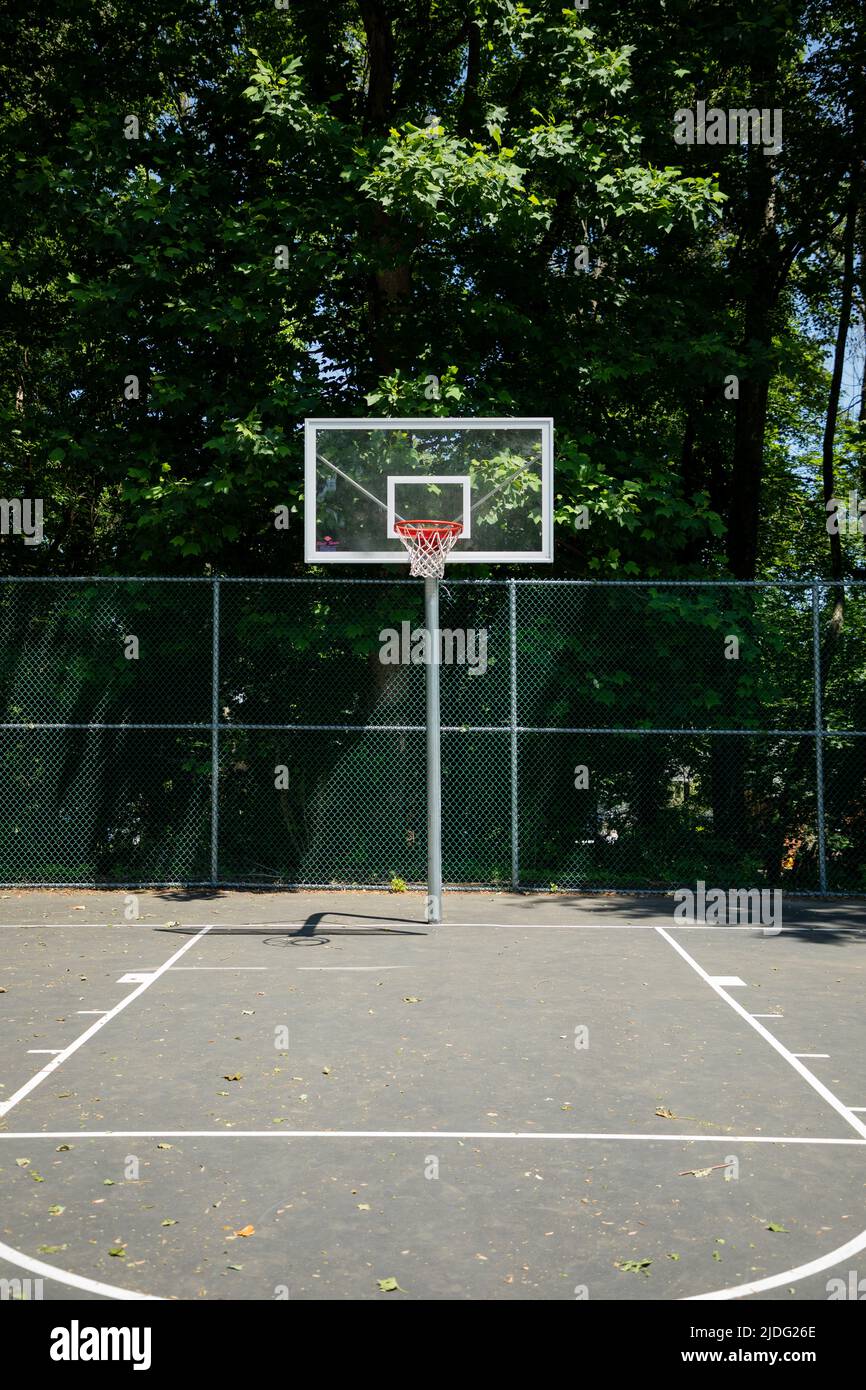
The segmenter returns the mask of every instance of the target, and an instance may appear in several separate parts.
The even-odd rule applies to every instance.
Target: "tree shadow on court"
[[[855,902],[841,906],[828,899],[812,901],[801,900],[783,909],[782,936],[822,944],[866,944],[866,905]],[[675,902],[673,896],[648,895],[640,897],[599,896],[591,898],[591,911],[594,916],[617,919],[626,924],[647,922],[684,931],[691,924],[674,921]],[[558,894],[545,901],[586,913],[589,894]],[[773,936],[773,926],[750,921],[744,917],[739,923],[730,923],[731,927],[751,927],[755,935]],[[726,924],[706,925],[716,932],[725,932]],[[538,903],[534,898],[527,905],[530,911]],[[821,920],[832,911],[834,921]],[[697,924],[696,930],[706,930],[703,924]]]

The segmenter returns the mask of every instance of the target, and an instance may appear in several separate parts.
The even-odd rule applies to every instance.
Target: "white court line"
[[[623,1133],[609,1132],[461,1131],[431,1130],[416,1131],[336,1130],[284,1130],[275,1128],[267,1130],[174,1130],[162,1129],[140,1130],[86,1130],[11,1132],[0,1131],[0,1140],[145,1138],[209,1139],[214,1138],[335,1139],[382,1139],[387,1140],[412,1139],[594,1141],[628,1141],[731,1144],[795,1144],[819,1146],[865,1146],[866,1139],[792,1136]]]
[[[776,1018],[780,1019],[786,1016],[783,1014],[773,1014],[769,1013],[765,1014],[759,1014],[755,1013],[750,1016],[757,1019],[764,1018]]]
[[[109,1010],[94,1009],[89,1010],[80,1010],[76,1011],[78,1015],[105,1015]]]
[[[446,921],[437,925],[437,930],[443,927],[492,927],[517,930],[617,930],[650,931],[657,930],[659,924],[650,922],[621,922],[551,923],[535,922],[517,923],[476,921],[465,922]],[[767,929],[764,923],[745,924],[677,923],[670,921],[665,929],[674,931],[757,932],[763,933]],[[801,924],[770,928],[774,935],[787,932],[850,933],[866,933],[866,927],[800,923]],[[102,922],[70,922],[49,924],[38,922],[0,923],[0,930],[28,927],[43,929],[90,926],[106,929]],[[254,929],[259,928],[302,927],[306,925],[306,920],[281,922],[242,922],[223,921],[208,924],[215,928],[232,926]],[[400,925],[412,927],[428,927],[432,925],[421,919],[399,919],[399,924],[388,919],[371,917],[368,925],[382,924],[396,936],[400,930]],[[322,923],[322,935],[328,929],[357,923],[353,921],[340,922],[338,913],[337,918],[332,924]],[[138,925],[153,930],[160,930],[160,924],[139,921]]]
[[[713,979],[685,949],[662,928],[658,926],[657,931],[707,984],[795,1069],[820,1096],[862,1137],[866,1138],[866,1125],[791,1052],[723,988],[715,983]]]
[[[830,1054],[810,1054],[796,1053],[791,1055],[799,1058],[824,1059],[829,1059]]]
[[[335,966],[306,966],[308,967],[297,966],[296,969],[303,971],[316,971],[320,972],[329,971],[340,971],[373,972],[378,973],[387,970],[399,969],[405,967],[393,965],[383,966],[358,966],[339,965]]]
[[[261,971],[271,968],[263,966],[239,966],[222,966],[218,967],[212,966],[208,967],[204,966],[184,967],[180,966],[170,967],[174,971],[234,971],[238,970],[245,971]]]
[[[492,927],[504,931],[657,931],[664,930],[655,922],[441,922],[436,925],[436,931],[441,931],[443,927]],[[856,935],[866,933],[866,927],[814,927],[804,923],[795,927],[768,927],[758,921],[745,926],[716,926],[708,922],[669,922],[665,931],[718,931],[722,933],[733,931],[750,931],[755,937],[772,936],[809,931],[826,934],[831,931],[836,934],[846,931]],[[412,922],[409,926],[420,927],[431,926],[426,922]],[[324,924],[322,931],[335,929]]]
[[[595,923],[547,923],[539,922],[511,923],[478,921],[470,922],[459,922],[445,921],[437,927],[493,927],[518,930],[617,930],[652,931],[661,929],[658,923],[611,922]],[[765,924],[759,923],[744,925],[719,925],[707,923],[676,923],[672,921],[667,924],[667,930],[688,931],[709,931],[728,933],[740,931],[761,932],[765,931]],[[866,927],[850,927],[834,926],[830,924],[817,926],[805,923],[796,925],[771,928],[773,932],[799,932],[806,931],[839,933],[843,932],[866,933]],[[407,925],[426,926],[430,923],[410,921]],[[324,931],[328,924],[323,924]]]
[[[41,1277],[51,1279],[64,1285],[99,1294],[105,1297],[120,1300],[163,1301],[156,1296],[141,1293],[104,1283],[64,1271],[17,1251],[11,1247],[0,1242],[0,1258],[18,1267],[26,1269]]]
[[[144,992],[163,974],[168,970],[177,959],[199,941],[211,928],[212,924],[208,924],[194,937],[189,940],[171,957],[143,980],[141,984],[109,1011],[99,1018],[66,1048],[57,1055],[7,1100],[0,1103],[0,1116],[4,1116],[28,1094],[33,1090],[86,1042]]]
[[[681,1301],[727,1300],[749,1296],[820,1273],[857,1255],[866,1247],[866,1229],[845,1244],[812,1261],[760,1280],[701,1295],[692,1295]]]
[[[63,1049],[47,1049],[28,1049],[27,1051],[28,1055],[58,1055]]]

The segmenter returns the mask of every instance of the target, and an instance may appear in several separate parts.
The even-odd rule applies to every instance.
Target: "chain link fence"
[[[410,579],[111,579],[0,579],[0,756],[0,878],[6,886],[387,886],[394,876],[421,886],[426,874],[424,665],[410,658],[423,620],[423,585]],[[453,635],[441,671],[444,878],[451,886],[586,890],[664,890],[705,880],[710,887],[779,887],[802,892],[866,892],[866,584],[446,580],[441,592],[441,626]],[[388,640],[401,660],[384,662]]]

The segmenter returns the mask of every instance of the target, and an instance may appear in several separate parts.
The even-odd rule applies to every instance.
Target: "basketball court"
[[[862,904],[787,900],[784,928],[674,926],[672,899],[449,893],[442,924],[427,923],[423,894],[155,892],[139,894],[140,919],[127,922],[123,892],[6,892],[2,911],[0,1177],[3,1187],[2,1278],[43,1278],[45,1298],[274,1299],[826,1299],[829,1279],[847,1280],[862,1256],[866,1095],[862,1073],[866,909]]]
[[[545,564],[552,560],[553,432],[550,420],[307,420],[305,554],[308,565],[406,565],[425,585],[427,892],[301,892],[12,890],[0,896],[1,1183],[0,1278],[43,1280],[44,1297],[62,1299],[822,1299],[866,1248],[863,1218],[866,1087],[863,1077],[866,904],[787,899],[783,927],[686,925],[674,919],[674,898],[442,892],[438,589],[447,564]]]

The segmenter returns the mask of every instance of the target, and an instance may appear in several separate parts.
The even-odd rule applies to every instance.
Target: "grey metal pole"
[[[425,627],[428,634],[428,647],[425,682],[426,688],[427,813],[428,879],[426,920],[435,923],[441,922],[442,876],[441,825],[440,685],[439,600],[439,579],[434,577],[425,577]]]
[[[211,728],[212,756],[211,817],[211,881],[214,886],[218,883],[219,801],[219,637],[220,615],[220,581],[216,577],[213,581],[212,636],[212,695]]]
[[[519,888],[520,873],[519,862],[519,840],[518,761],[518,744],[517,729],[518,709],[517,652],[516,589],[513,578],[509,583],[510,678],[510,722],[511,726],[510,749],[511,833],[511,880],[514,891]]]
[[[820,625],[820,602],[821,586],[818,580],[813,580],[812,589],[813,665],[816,769],[816,806],[819,888],[822,893],[827,893],[826,836],[825,816],[824,755],[823,737],[824,733]]]

